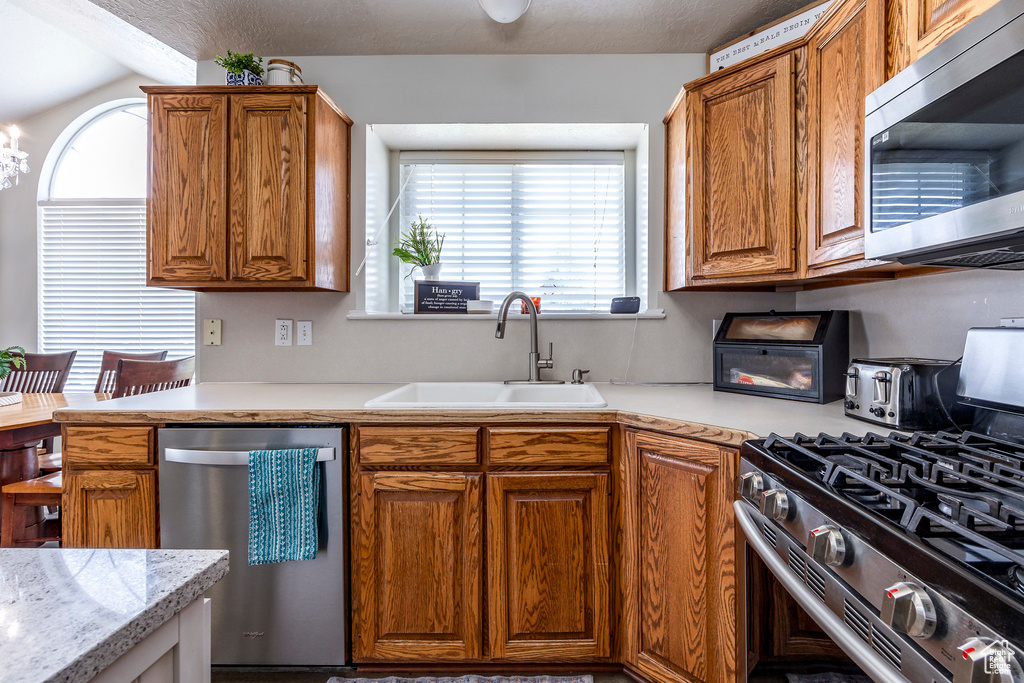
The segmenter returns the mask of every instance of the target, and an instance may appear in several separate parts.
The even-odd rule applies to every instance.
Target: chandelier
[[[11,125],[10,130],[10,140],[0,131],[0,190],[9,188],[18,183],[19,174],[29,172],[29,166],[27,162],[27,153],[19,149],[19,143],[20,131],[16,125]]]

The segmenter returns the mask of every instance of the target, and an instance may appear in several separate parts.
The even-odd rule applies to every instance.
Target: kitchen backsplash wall
[[[1016,272],[994,271],[949,271],[931,275],[877,283],[796,293],[797,310],[851,309],[851,355],[855,357],[885,357],[909,355],[945,359],[957,359],[962,353],[968,328],[980,326],[998,326],[1001,317],[1024,317],[1024,275]]]
[[[647,123],[649,127],[650,306],[665,309],[666,319],[639,320],[628,379],[632,381],[708,380],[711,375],[710,340],[713,320],[728,310],[786,309],[794,306],[793,294],[660,294],[663,262],[664,138],[662,120],[681,84],[704,73],[704,55],[443,56],[295,57],[307,82],[319,84],[355,122],[352,133],[352,268],[361,261],[365,227],[366,123]],[[201,381],[349,381],[490,380],[526,376],[529,335],[525,321],[513,320],[504,340],[494,339],[494,320],[347,320],[348,311],[360,307],[362,280],[353,277],[351,294],[305,293],[201,293],[197,316],[223,319],[223,346],[199,348]],[[624,377],[634,330],[634,320],[543,320],[539,331],[543,352],[548,341],[555,343],[553,377],[568,379],[573,368],[591,369],[590,379],[598,381]],[[273,319],[313,320],[314,346],[274,347]],[[223,70],[210,62],[199,63],[199,83],[222,84]]]

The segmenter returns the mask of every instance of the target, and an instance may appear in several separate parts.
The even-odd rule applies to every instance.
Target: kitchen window
[[[625,216],[625,165],[623,152],[528,153],[508,154],[479,153],[445,154],[407,152],[400,155],[401,211],[400,225],[403,231],[420,216],[444,235],[442,280],[480,281],[480,298],[498,301],[515,289],[540,298],[543,312],[607,312],[611,298],[626,295],[627,234]],[[413,311],[413,285],[407,265],[395,274],[401,290],[401,312]]]
[[[194,354],[196,296],[190,292],[146,287],[146,176],[147,114],[145,101],[133,100],[112,103],[90,112],[71,125],[55,144],[46,161],[40,191],[38,245],[38,345],[41,353],[78,350],[65,390],[93,391],[104,349],[137,352],[167,350],[170,359]]]

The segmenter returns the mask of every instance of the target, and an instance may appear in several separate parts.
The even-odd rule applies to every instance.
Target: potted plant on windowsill
[[[402,262],[410,264],[415,268],[420,268],[425,280],[435,281],[439,279],[442,266],[440,257],[445,237],[443,233],[439,233],[419,215],[417,220],[412,223],[409,231],[401,235],[393,250],[393,255],[399,258]],[[406,277],[412,274],[411,270]]]
[[[24,348],[17,346],[12,346],[0,351],[0,386],[11,372],[16,369],[21,369],[25,367]],[[0,406],[13,404],[21,402],[22,398],[20,392],[0,392]]]
[[[225,68],[227,85],[263,85],[263,79],[264,69],[262,65],[262,57],[255,57],[253,53],[241,54],[228,50],[227,57],[216,56],[215,63]]]

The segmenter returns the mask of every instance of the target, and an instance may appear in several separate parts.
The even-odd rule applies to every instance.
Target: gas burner
[[[1024,594],[1024,568],[1020,565],[1012,565],[1007,574],[1010,585],[1015,588],[1019,592]]]

